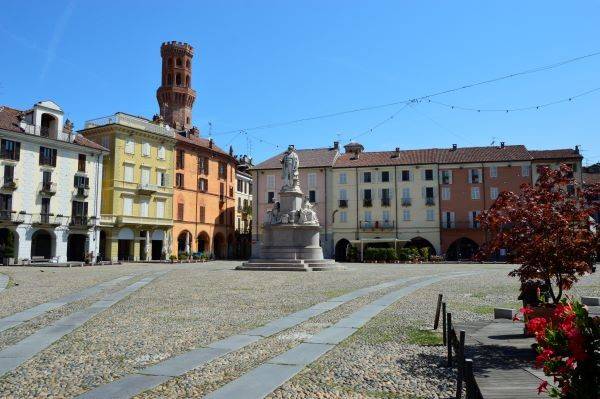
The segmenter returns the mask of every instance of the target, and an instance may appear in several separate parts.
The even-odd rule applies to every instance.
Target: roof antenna
[[[209,129],[208,134],[209,138],[211,138],[212,132],[212,122],[209,121],[208,124],[209,125]]]
[[[494,146],[496,138],[497,137],[492,137],[492,141],[490,145],[490,146]]]

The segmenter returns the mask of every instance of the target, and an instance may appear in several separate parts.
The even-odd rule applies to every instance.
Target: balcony
[[[442,221],[440,224],[441,229],[446,230],[479,230],[481,226],[480,227],[480,223],[475,221],[471,222],[467,221],[467,222],[458,221],[460,222]]]
[[[342,199],[344,200],[339,200],[339,208],[347,208],[348,206],[348,200]]]
[[[95,217],[81,216],[71,216],[71,219],[69,225],[72,228],[86,228],[86,229],[94,225],[94,223],[96,219]]]
[[[434,197],[426,197],[425,202],[425,203],[427,206],[431,206],[435,205],[435,201]]]
[[[366,207],[372,207],[372,199],[364,199],[363,202],[363,206]]]
[[[13,191],[17,189],[18,185],[18,179],[11,177],[5,177],[1,189],[5,191]]]
[[[390,198],[381,198],[381,206],[385,207],[389,207],[390,205]]]
[[[401,205],[405,207],[411,206],[412,202],[411,198],[407,197],[401,199]]]
[[[53,182],[41,182],[39,185],[38,191],[43,195],[52,196],[56,194],[57,186],[57,184]]]
[[[85,187],[75,187],[73,194],[76,197],[83,198],[87,198],[89,195],[89,188]]]
[[[378,220],[376,221],[360,221],[359,224],[361,230],[366,231],[379,231],[394,230],[395,226],[395,221],[382,221]]]
[[[157,124],[153,123],[147,119],[121,113],[116,113],[116,114],[92,120],[86,121],[84,127],[85,129],[114,124],[131,127],[136,129],[150,132],[156,134],[173,138],[175,138],[175,131],[170,126]]]
[[[55,215],[51,213],[40,213],[32,216],[32,224],[44,227],[54,227],[62,225],[65,218],[63,215]]]
[[[0,211],[0,225],[14,225],[18,224],[23,223],[25,214],[23,213],[18,213],[15,211],[4,209]]]
[[[220,194],[219,197],[219,201],[220,203],[224,203],[226,199],[225,195],[224,194]]]
[[[173,226],[173,219],[169,218],[167,219],[165,214],[165,218],[148,217],[140,216],[126,216],[124,215],[115,217],[115,224],[120,225],[124,225],[147,226]],[[103,215],[100,222],[104,223],[104,217]]]
[[[154,193],[159,190],[159,186],[147,183],[141,183],[137,185],[137,190],[138,194],[145,195],[149,195]]]

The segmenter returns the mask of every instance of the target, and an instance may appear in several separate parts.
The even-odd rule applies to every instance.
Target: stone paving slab
[[[99,313],[105,310],[105,308],[90,306],[58,320],[52,324],[39,330],[31,335],[13,345],[7,347],[0,351],[0,376],[13,370],[28,359],[34,356]],[[125,292],[126,296],[132,293],[130,287],[135,286],[138,290],[164,273],[160,273],[155,273],[152,277],[144,278],[145,284],[134,283],[118,292],[120,293]],[[107,296],[115,295],[111,294]]]
[[[17,313],[0,319],[0,332],[5,331],[18,325],[28,321],[45,313],[76,301],[81,300],[98,293],[105,289],[119,284],[136,276],[132,274],[130,275],[122,276],[84,289],[80,291],[49,302],[43,303]]]
[[[129,398],[143,391],[149,386],[157,386],[169,380],[172,377],[159,375],[147,375],[133,374],[108,384],[104,385],[102,390],[93,390],[79,396],[76,398],[95,399],[124,399]]]
[[[6,289],[8,285],[10,279],[8,278],[10,277],[4,274],[0,274],[0,292]]]
[[[299,365],[306,366],[330,350],[335,347],[335,345],[329,344],[321,344],[305,342],[270,360],[268,363],[276,364]]]
[[[266,363],[256,368],[211,394],[204,397],[207,399],[236,399],[263,398],[293,376],[303,369],[303,365],[287,365]]]
[[[237,334],[224,339],[211,343],[206,347],[218,349],[237,350],[245,346],[255,342],[261,339],[261,337],[253,335]]]
[[[325,344],[331,344],[335,345],[341,342],[352,334],[357,330],[354,328],[340,327],[334,326],[327,328],[323,330],[317,334],[306,340],[306,342],[310,343]]]
[[[151,375],[158,375],[174,377],[178,376],[197,368],[199,364],[205,364],[231,351],[226,349],[208,348],[200,348],[195,350],[188,352],[182,354],[174,357],[150,367],[146,368],[139,372],[140,374]]]

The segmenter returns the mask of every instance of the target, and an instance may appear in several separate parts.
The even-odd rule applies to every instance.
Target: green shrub
[[[6,234],[6,239],[3,248],[0,248],[0,263],[2,260],[2,258],[14,258],[14,233],[10,230],[8,230]]]
[[[429,247],[422,247],[419,251],[424,261],[428,261],[430,257],[430,251]]]
[[[363,257],[365,261],[373,261],[377,260],[377,248],[366,248],[364,251],[364,255]]]
[[[398,260],[405,262],[411,260],[411,253],[410,248],[401,248],[399,249],[398,250]]]
[[[352,244],[349,248],[348,253],[348,257],[351,262],[355,262],[358,261],[358,249],[354,246]]]
[[[173,254],[169,256],[169,258],[172,262],[173,261],[178,259],[176,255]]]

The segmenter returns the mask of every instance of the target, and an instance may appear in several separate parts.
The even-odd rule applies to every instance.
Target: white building
[[[44,259],[54,262],[81,261],[87,258],[94,259],[98,252],[99,241],[100,187],[102,176],[102,159],[107,150],[72,131],[73,125],[68,119],[64,121],[64,113],[58,105],[51,101],[43,101],[35,104],[32,109],[21,111],[7,107],[0,107],[0,214],[0,250],[5,247],[7,238],[13,235],[15,242],[15,258],[18,262]]]

